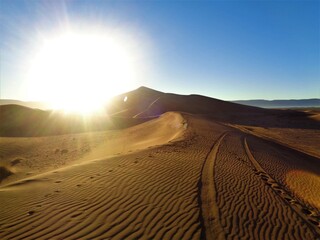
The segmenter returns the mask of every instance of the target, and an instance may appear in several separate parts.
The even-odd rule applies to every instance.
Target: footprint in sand
[[[20,158],[16,158],[16,159],[11,161],[11,166],[14,166],[20,163],[22,163],[20,162],[24,159]]]
[[[74,218],[79,216],[83,213],[78,213],[71,215],[71,218]]]
[[[291,197],[287,196],[285,196],[284,199],[289,202],[291,202],[293,199]]]
[[[310,215],[308,216],[312,215],[312,213],[309,209],[304,208],[300,211],[306,215]]]
[[[320,215],[312,215],[311,217],[315,219],[316,221],[320,222]]]
[[[319,222],[316,221],[312,219],[309,219],[310,222],[315,225],[319,227],[320,229],[320,225]]]
[[[310,222],[320,228],[320,216],[310,216],[312,217],[308,219]]]
[[[34,210],[28,211],[27,215],[28,214],[30,216],[34,214],[36,212]]]
[[[280,190],[281,188],[278,184],[274,183],[273,185],[272,183],[272,188],[276,190]]]
[[[285,194],[285,192],[281,189],[276,189],[276,191],[280,194]]]

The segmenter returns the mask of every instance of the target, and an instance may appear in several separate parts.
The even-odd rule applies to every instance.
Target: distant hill
[[[17,105],[24,106],[30,108],[34,108],[39,109],[46,110],[50,109],[50,107],[48,103],[35,101],[24,101],[8,99],[0,99],[0,105],[9,105],[9,104],[13,105]]]
[[[266,110],[254,107],[241,105],[205,96],[193,94],[191,95],[180,95],[172,93],[166,93],[158,91],[145,87],[139,87],[141,88],[119,95],[112,99],[113,106],[107,110],[112,114],[116,113],[117,116],[128,117],[143,117],[158,116],[169,111],[175,111],[196,114],[214,114],[217,116],[228,114],[239,114],[251,112],[261,113],[266,112]],[[127,101],[124,101],[125,97]]]
[[[205,116],[223,123],[234,124],[240,124],[256,126],[271,127],[309,128],[316,129],[320,129],[320,122],[314,120],[317,113],[312,111],[282,110],[284,109],[269,109],[235,103],[221,100],[200,95],[181,95],[161,92],[145,87],[141,87],[137,89],[120,95],[113,99],[112,107],[107,110],[110,115],[126,118],[156,117],[168,111],[174,111],[189,114]]]
[[[307,108],[309,107],[320,108],[320,99],[316,98],[311,99],[303,99],[281,100],[265,100],[261,99],[253,100],[240,100],[230,101],[230,102],[244,105],[262,108]],[[127,93],[122,94],[113,98],[117,100],[121,99],[120,103],[122,103],[122,97],[129,95],[133,95],[142,94],[138,98],[139,103],[143,105],[140,106],[136,106],[136,111],[139,112],[143,111],[146,106],[150,104],[149,100],[156,100],[153,98],[162,96],[165,94],[170,95],[170,93],[165,93],[158,91],[145,87],[141,87],[137,89]],[[24,106],[30,108],[34,108],[44,110],[50,110],[50,106],[48,103],[37,101],[24,101],[8,99],[0,99],[0,105],[8,105],[10,104]],[[112,105],[112,112],[116,111],[117,107]],[[198,96],[198,97],[201,95],[188,95],[193,97]],[[131,96],[131,102],[135,102],[134,101]],[[175,94],[171,95],[179,96],[179,95]],[[210,97],[204,97],[209,98]]]
[[[117,96],[112,99],[110,105],[106,107],[105,112],[85,119],[79,115],[67,115],[62,112],[56,111],[48,111],[26,107],[19,104],[14,104],[0,105],[0,136],[42,136],[101,130],[126,128],[149,120],[157,117],[164,113],[171,111],[179,112],[186,114],[201,115],[215,120],[222,123],[241,124],[268,127],[272,127],[311,128],[320,129],[320,122],[311,119],[314,113],[304,111],[269,109],[243,105],[199,95],[181,95],[161,92],[145,87],[141,87],[137,89]]]
[[[105,114],[100,114],[90,118],[84,119],[82,115],[70,114],[64,114],[63,112],[55,111],[48,111],[26,107],[18,105],[11,104],[9,105],[0,105],[0,136],[24,137],[35,136],[40,136],[57,135],[93,131],[98,131],[112,129],[117,129],[126,128],[143,122],[150,119],[140,118],[135,119],[131,118],[125,118],[114,116],[108,116]]]
[[[303,99],[283,100],[241,100],[233,101],[231,102],[236,103],[251,106],[266,108],[311,108],[309,107],[316,108],[314,107],[319,108],[320,106],[320,99],[315,98],[313,99]]]

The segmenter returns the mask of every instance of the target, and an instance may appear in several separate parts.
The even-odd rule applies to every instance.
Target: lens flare
[[[125,40],[114,34],[110,34],[97,31],[72,31],[68,30],[43,39],[41,44],[35,54],[31,59],[28,74],[29,97],[42,100],[50,103],[53,108],[84,113],[88,113],[100,109],[107,99],[115,95],[136,87],[136,68],[134,60],[134,51],[126,44]]]

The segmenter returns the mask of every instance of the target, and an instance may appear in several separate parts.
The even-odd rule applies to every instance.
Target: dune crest
[[[8,165],[14,165],[15,173],[9,171],[7,167],[3,167],[3,171],[1,172],[2,180],[6,180],[1,185],[8,183],[56,169],[68,167],[88,161],[108,158],[120,155],[129,154],[135,151],[141,151],[148,148],[165,144],[171,141],[181,140],[186,129],[187,123],[180,113],[169,112],[156,119],[151,120],[145,123],[120,131],[114,131],[64,135],[55,137],[22,138],[13,139],[9,138],[0,138],[0,146],[2,146],[2,163]]]
[[[320,239],[319,179],[320,173],[320,154],[317,142],[312,142],[320,133],[318,122],[310,119],[310,115],[296,111],[268,110],[232,104],[198,95],[183,96],[163,93],[146,88],[140,88],[125,95],[128,100],[115,103],[113,120],[117,118],[121,127],[113,130],[37,137],[0,137],[1,179],[0,194],[1,204],[6,207],[0,208],[0,239],[235,239]]]

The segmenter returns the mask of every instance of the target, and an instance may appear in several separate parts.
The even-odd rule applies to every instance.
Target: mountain
[[[282,100],[243,100],[231,101],[234,103],[242,104],[244,105],[260,107],[265,108],[308,108],[310,107],[315,108],[319,108],[320,106],[320,99],[315,98],[313,99],[302,99]]]
[[[186,114],[198,115],[218,121],[224,124],[242,124],[267,127],[314,128],[320,129],[319,122],[312,117],[314,113],[290,110],[266,109],[234,103],[199,95],[181,95],[161,92],[145,87],[141,87],[137,89],[114,97],[104,113],[86,118],[78,115],[68,115],[55,111],[46,111],[38,109],[34,109],[12,104],[0,106],[0,136],[41,136],[62,134],[91,131],[98,131],[112,129],[120,129],[130,127],[160,116],[161,114],[172,111],[180,112]]]
[[[223,114],[230,114],[235,113],[239,114],[252,112],[259,113],[263,113],[267,111],[256,107],[242,105],[204,96],[192,94],[193,95],[179,95],[177,94],[160,92],[146,87],[141,87],[137,89],[120,95],[112,99],[113,106],[107,110],[111,114],[116,114],[123,117],[143,117],[158,116],[169,111],[176,111],[195,114],[214,114],[217,116]]]
[[[81,115],[71,114],[64,114],[63,112],[55,111],[48,111],[10,104],[12,105],[0,105],[0,136],[22,137],[39,136],[59,135],[64,134],[106,130],[111,129],[115,129],[126,128],[143,122],[149,120],[140,118],[134,119],[132,118],[110,117],[105,114],[96,115],[86,118]]]
[[[230,102],[248,106],[263,108],[306,108],[310,107],[315,108],[320,108],[320,98],[314,98],[312,99],[301,99],[279,100],[265,100],[261,99],[251,100],[240,100],[230,101]],[[137,89],[127,93],[122,94],[118,96],[114,97],[114,100],[119,101],[120,106],[111,106],[109,110],[112,112],[120,111],[123,110],[123,99],[127,94],[131,100],[131,104],[137,103],[138,100],[141,105],[136,107],[135,110],[137,112],[145,110],[145,108],[149,106],[147,105],[153,103],[148,100],[152,99],[155,101],[154,97],[163,97],[165,93],[158,91],[145,87],[141,87]],[[8,99],[0,99],[0,105],[11,105],[9,104],[24,106],[30,108],[45,110],[50,110],[50,106],[48,103],[37,101],[24,101]],[[134,96],[138,93],[142,95],[138,99]],[[201,95],[188,95],[195,97]],[[175,94],[171,94],[177,96],[182,96]]]
[[[145,87],[140,88],[120,95],[112,99],[113,107],[107,110],[110,115],[115,115],[119,117],[133,118],[150,117],[156,117],[168,111],[174,111],[191,114],[204,115],[209,118],[226,123],[239,124],[258,125],[268,127],[285,127],[298,128],[302,127],[311,128],[320,128],[319,122],[310,119],[317,113],[302,111],[275,109],[268,109],[244,105],[237,103],[230,102],[195,94],[187,95],[181,95],[161,92]]]
[[[0,99],[0,106],[3,105],[11,105],[9,104],[15,105],[26,106],[24,107],[39,109],[45,110],[49,110],[50,109],[50,105],[48,103],[36,101],[24,101],[8,99]]]

